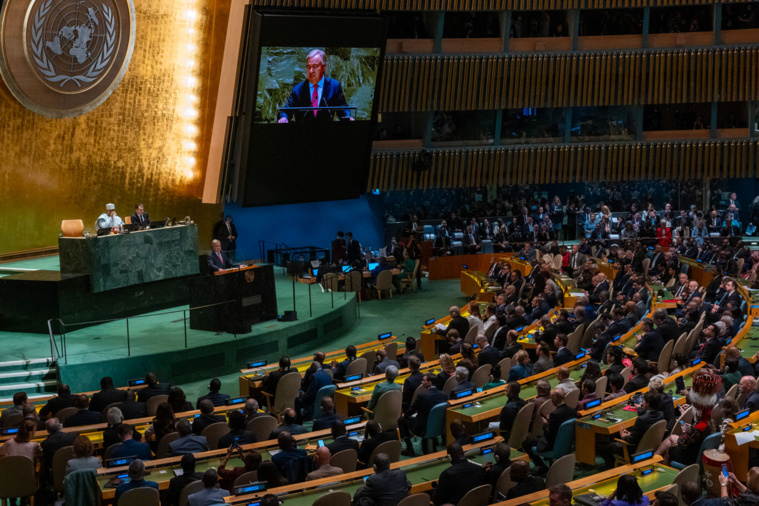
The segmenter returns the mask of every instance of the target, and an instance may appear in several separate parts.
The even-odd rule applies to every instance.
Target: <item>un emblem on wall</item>
[[[132,0],[7,0],[0,14],[2,26],[0,33],[0,72],[12,93],[20,102],[33,111],[52,117],[72,117],[88,112],[104,102],[118,85],[126,71],[132,54],[135,36],[135,14]]]

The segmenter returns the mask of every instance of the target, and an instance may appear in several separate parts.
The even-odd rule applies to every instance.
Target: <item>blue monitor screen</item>
[[[236,495],[261,491],[266,489],[266,483],[262,482],[258,482],[260,483],[256,483],[239,487],[236,487],[235,492]]]
[[[380,334],[378,336],[378,340],[382,340],[390,338],[392,335],[391,331],[386,333]]]
[[[471,395],[472,395],[473,391],[473,390],[469,389],[471,390],[467,390],[456,393],[455,399],[456,398],[457,399]]]
[[[694,359],[691,364],[692,365],[694,366],[700,363],[701,361],[701,360],[699,357],[698,359]]]
[[[145,379],[133,379],[128,381],[128,386],[135,386],[144,385],[145,383]]]
[[[349,425],[353,424],[360,423],[361,419],[360,415],[355,417],[347,418],[343,420],[344,425]]]
[[[749,414],[749,409],[746,409],[737,413],[736,414],[736,421],[742,420],[742,419],[746,418]]]
[[[231,398],[226,400],[225,402],[228,407],[230,405],[244,403],[246,399],[241,397],[237,397],[239,398]]]
[[[653,451],[649,451],[638,454],[632,457],[632,463],[636,463],[653,457]]]
[[[248,365],[249,368],[253,368],[262,367],[267,365],[267,360],[262,360],[264,361],[260,361],[250,362]]]
[[[342,270],[345,274],[346,273],[350,272],[351,268],[352,267],[348,265],[344,265],[343,267],[342,265]]]
[[[346,383],[347,382],[359,380],[361,379],[363,375],[361,374],[357,374],[355,375],[349,376],[345,378]]]
[[[494,433],[492,432],[486,432],[488,433],[484,433],[473,436],[473,443],[476,443],[492,439],[494,438]]]
[[[585,409],[587,409],[598,406],[601,404],[601,399],[599,399],[589,402],[585,405]]]
[[[368,270],[373,271],[377,266],[378,268],[379,263],[369,263],[368,266]],[[345,272],[347,272],[346,270]]]
[[[430,324],[434,323],[435,319],[433,318],[430,319],[425,322],[425,325],[432,325]]]

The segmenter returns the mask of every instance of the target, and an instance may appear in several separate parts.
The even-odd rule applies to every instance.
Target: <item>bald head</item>
[[[316,454],[316,459],[318,466],[329,465],[331,458],[331,454],[329,449],[325,446],[324,446],[317,449]]]
[[[449,310],[449,313],[451,317],[457,317],[460,315],[460,311],[459,307],[455,306],[451,306]]]

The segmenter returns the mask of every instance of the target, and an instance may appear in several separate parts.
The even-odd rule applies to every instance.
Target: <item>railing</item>
[[[126,355],[131,356],[133,330],[130,331],[130,321],[143,320],[150,318],[160,318],[162,326],[161,337],[164,342],[168,339],[177,338],[183,336],[184,348],[188,348],[188,313],[199,310],[233,303],[236,301],[226,301],[218,303],[181,310],[175,310],[153,314],[133,316],[122,318],[109,319],[72,323],[66,323],[59,318],[49,319],[48,323],[51,357],[54,362],[63,359],[64,363],[68,363],[67,335],[75,330],[80,330],[90,326],[121,322],[125,323]],[[183,329],[173,335],[172,329],[166,330],[166,315],[182,313],[181,325]],[[88,353],[101,351],[113,354],[114,349],[105,347],[101,350],[93,349],[97,347],[90,346]],[[155,336],[155,331],[149,330],[151,340]],[[169,321],[169,325],[180,323],[180,320]],[[55,331],[54,325],[59,326]]]

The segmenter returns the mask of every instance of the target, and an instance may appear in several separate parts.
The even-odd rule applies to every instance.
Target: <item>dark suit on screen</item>
[[[335,115],[342,118],[349,118],[351,113],[347,110],[319,109],[315,117],[312,110],[302,111],[283,111],[279,113],[280,118],[296,119],[296,121],[331,121]],[[319,107],[338,106],[346,106],[347,104],[341,85],[337,80],[324,76],[324,81],[321,99],[319,103]],[[286,102],[285,107],[312,107],[312,99],[308,80],[304,81],[294,86],[290,96]]]

